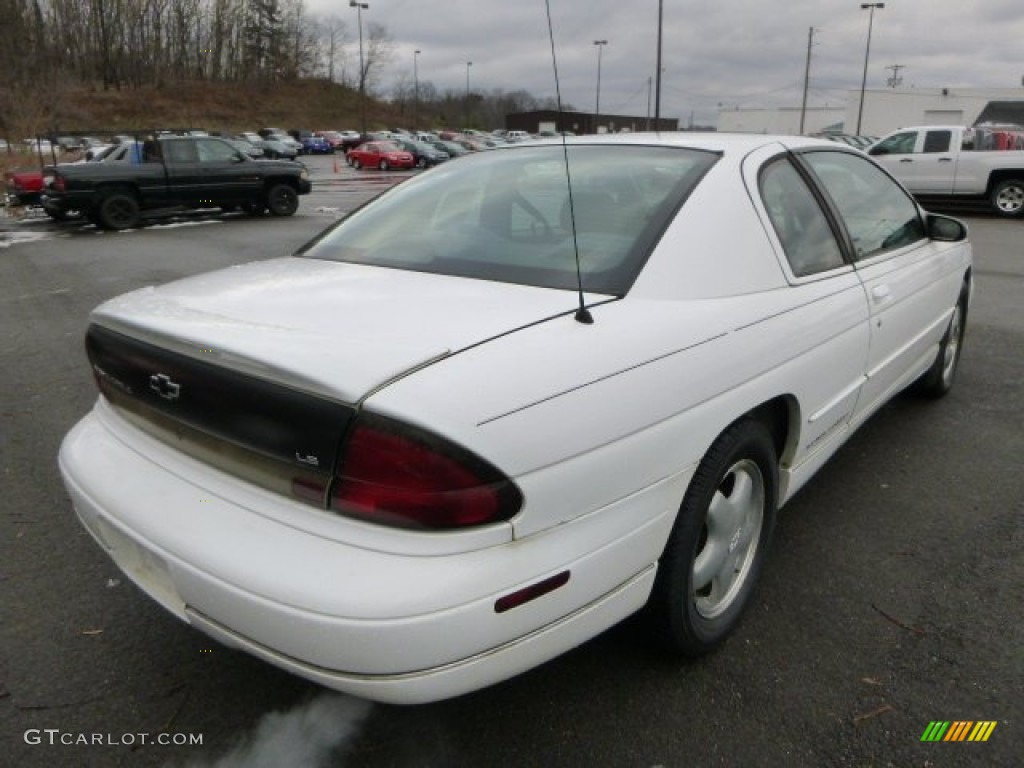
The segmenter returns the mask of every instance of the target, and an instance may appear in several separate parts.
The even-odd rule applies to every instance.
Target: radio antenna
[[[575,315],[576,321],[585,324],[590,324],[594,322],[591,313],[585,306],[580,259],[577,237],[571,177],[566,138],[565,133],[560,131],[567,185],[570,220],[577,277],[577,287],[579,307]],[[545,0],[552,60],[556,91],[556,101],[559,120],[559,125],[564,126],[563,114],[553,31],[550,8],[550,0]]]

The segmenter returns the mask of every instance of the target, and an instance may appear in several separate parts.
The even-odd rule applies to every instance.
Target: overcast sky
[[[859,0],[664,0],[662,116],[713,123],[719,107],[800,106],[809,28],[815,28],[808,106],[845,105],[848,89],[860,89],[870,17]],[[544,0],[368,0],[370,8],[362,12],[364,25],[373,20],[386,26],[394,43],[394,58],[380,86],[386,93],[401,76],[412,80],[414,51],[418,49],[419,81],[430,81],[439,91],[466,89],[467,61],[472,90],[523,89],[538,97],[555,96],[555,90]],[[884,9],[875,9],[867,88],[885,88],[893,65],[900,65],[901,88],[984,87],[1018,88],[1024,98],[1024,0],[886,0]],[[609,40],[601,55],[601,109],[602,113],[646,115],[649,80],[655,72],[658,0],[550,0],[563,103],[588,112],[595,108],[599,39]],[[336,14],[348,23],[350,39],[356,40],[357,13],[346,0],[306,0],[310,12]]]

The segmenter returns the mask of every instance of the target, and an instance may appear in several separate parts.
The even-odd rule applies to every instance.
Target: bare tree
[[[332,14],[320,17],[316,28],[319,34],[318,45],[319,53],[326,77],[332,82],[339,82],[339,74],[343,82],[345,58],[344,46],[348,41],[346,23],[339,16]]]
[[[363,59],[358,81],[358,90],[363,93],[367,92],[378,83],[382,71],[393,58],[393,41],[385,25],[371,21],[367,26],[367,35]]]

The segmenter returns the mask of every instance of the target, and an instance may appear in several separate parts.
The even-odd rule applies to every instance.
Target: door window
[[[844,152],[819,151],[802,154],[801,158],[808,164],[835,204],[853,241],[856,259],[860,260],[913,243],[925,237],[925,228],[917,206],[906,192],[885,173],[866,158]]]
[[[909,154],[913,153],[917,137],[917,131],[897,133],[885,139],[876,145],[871,149],[870,154],[874,155],[895,154]]]
[[[238,156],[238,152],[230,145],[224,142],[213,139],[199,139],[196,144],[199,162],[204,163],[228,163],[236,160]]]

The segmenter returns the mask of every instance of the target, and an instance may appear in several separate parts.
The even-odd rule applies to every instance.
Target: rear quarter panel
[[[491,461],[519,484],[526,498],[524,511],[514,521],[516,536],[525,536],[594,511],[695,467],[717,435],[736,419],[767,400],[784,396],[791,405],[794,425],[785,461],[796,462],[815,445],[816,432],[832,428],[832,419],[820,417],[822,411],[848,415],[848,403],[834,399],[839,391],[855,398],[867,346],[866,308],[862,289],[854,274],[844,274],[840,283],[816,283],[804,288],[798,306],[789,287],[739,297],[682,301],[627,299],[594,308],[594,325],[581,325],[569,314],[464,351],[401,380],[368,398],[366,408],[400,418],[446,435]],[[665,510],[653,507],[637,513],[637,524]],[[819,415],[816,422],[803,427],[805,413]]]
[[[1024,151],[985,151],[981,152],[965,151],[958,154],[953,193],[961,195],[982,195],[990,192],[990,182],[993,172],[1005,170],[1018,172],[1015,178],[1024,179]]]

